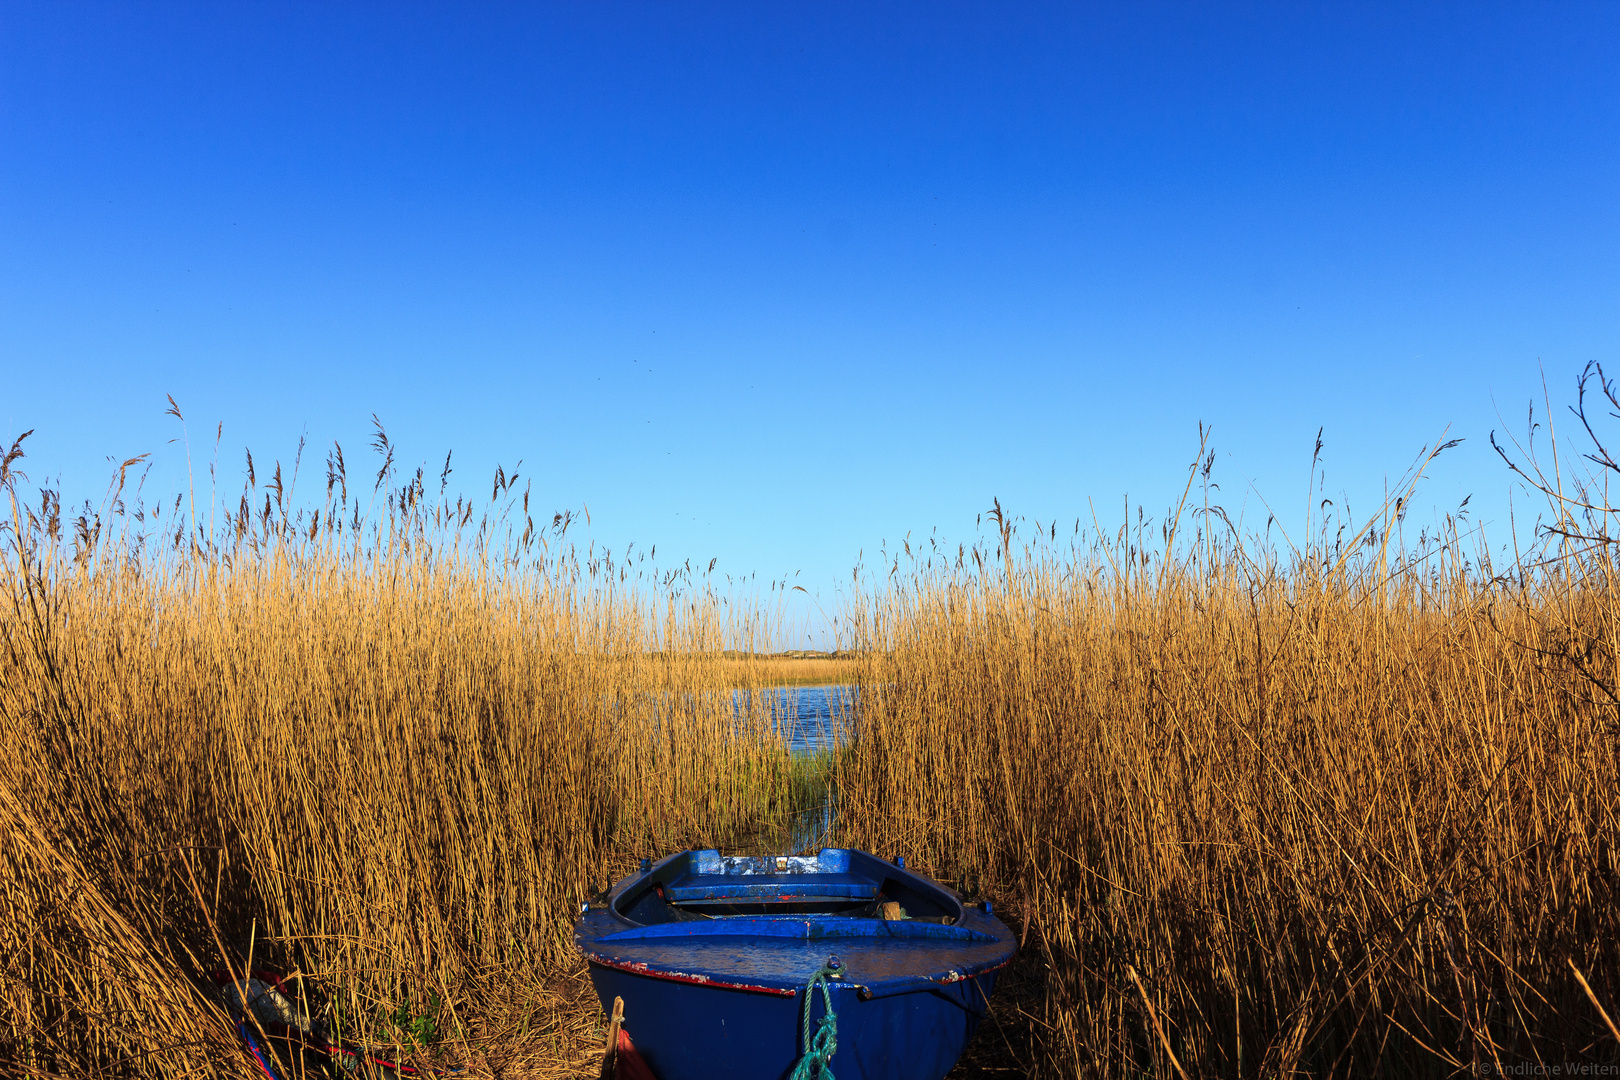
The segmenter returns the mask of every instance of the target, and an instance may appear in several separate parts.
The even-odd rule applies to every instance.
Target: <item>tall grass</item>
[[[837,776],[846,835],[853,843],[907,855],[940,874],[1009,900],[1035,964],[1035,990],[1012,1025],[1041,1075],[1406,1076],[1620,1061],[1620,1048],[1572,974],[1573,961],[1611,1011],[1620,1000],[1620,891],[1614,843],[1620,824],[1620,584],[1601,509],[1578,526],[1549,477],[1540,476],[1555,501],[1543,545],[1510,567],[1495,569],[1463,519],[1402,545],[1398,500],[1361,529],[1322,528],[1298,549],[1239,534],[1223,516],[1196,505],[1110,537],[1065,543],[1052,527],[1023,543],[996,507],[997,537],[976,551],[917,553],[865,601],[861,732]]]
[[[1239,532],[1213,505],[1189,497],[1163,521],[1088,540],[994,515],[995,539],[973,550],[912,552],[849,604],[841,659],[813,662],[860,685],[853,741],[817,759],[790,759],[765,696],[732,693],[782,679],[789,668],[737,659],[768,650],[773,616],[697,571],[569,542],[570,516],[531,517],[527,491],[501,472],[478,508],[397,472],[381,430],[374,490],[352,494],[340,451],[328,459],[325,494],[300,513],[279,465],[266,483],[249,462],[242,498],[228,514],[186,501],[143,506],[118,483],[101,506],[67,518],[53,492],[28,496],[15,451],[0,467],[0,549],[0,1071],[44,1075],[248,1075],[205,988],[210,969],[266,961],[314,975],[352,1035],[517,1076],[584,1075],[593,1014],[567,934],[578,903],[642,856],[698,843],[739,849],[783,844],[832,782],[840,841],[898,855],[992,899],[1025,941],[1024,960],[984,1036],[1007,1048],[1000,1067],[1034,1075],[1407,1076],[1542,1063],[1610,1064],[1618,1051],[1570,964],[1612,1011],[1620,993],[1614,841],[1620,798],[1620,602],[1602,492],[1513,461],[1554,507],[1538,546],[1498,566],[1456,518],[1406,543],[1401,496],[1361,528],[1322,518],[1297,546]]]
[[[580,902],[641,856],[693,844],[728,845],[787,829],[802,780],[764,710],[736,715],[737,664],[722,660],[724,647],[752,648],[758,613],[733,609],[688,570],[666,575],[567,544],[565,514],[543,528],[504,475],[484,511],[427,497],[420,474],[394,489],[385,465],[368,515],[335,456],[320,512],[287,513],[280,466],[267,492],[250,478],[239,509],[211,528],[179,508],[127,506],[120,487],[101,509],[64,524],[52,492],[25,506],[15,447],[0,479],[11,502],[0,581],[0,913],[0,1070],[154,1076],[242,1073],[206,988],[208,970],[270,960],[312,975],[332,993],[351,1033],[397,1043],[409,1018],[447,1035],[457,1052],[545,1075],[567,1073],[587,1011],[566,1008],[545,980],[575,966],[568,931]]]

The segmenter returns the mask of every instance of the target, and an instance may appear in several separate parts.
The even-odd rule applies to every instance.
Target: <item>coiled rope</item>
[[[837,1024],[828,981],[837,977],[841,966],[836,958],[829,958],[828,962],[815,972],[806,984],[802,1017],[802,1033],[805,1052],[794,1067],[790,1080],[836,1080],[829,1064],[837,1048]],[[819,985],[824,1005],[824,1014],[812,1039],[810,1028],[814,992]]]

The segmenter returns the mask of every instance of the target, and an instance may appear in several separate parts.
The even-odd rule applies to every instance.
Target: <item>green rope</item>
[[[836,1080],[829,1064],[837,1048],[837,1025],[828,980],[837,976],[839,966],[835,958],[831,960],[815,972],[806,985],[802,1018],[802,1033],[805,1052],[795,1066],[789,1080]],[[810,1026],[814,991],[819,986],[823,997],[824,1013],[812,1040]]]

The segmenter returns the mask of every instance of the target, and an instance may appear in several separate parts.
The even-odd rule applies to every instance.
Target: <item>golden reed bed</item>
[[[1615,560],[1591,513],[1511,568],[1489,564],[1455,527],[1402,544],[1394,503],[1361,532],[1322,532],[1293,549],[1242,536],[1195,498],[1160,523],[1085,542],[1010,521],[982,548],[912,555],[846,611],[852,653],[827,674],[861,684],[861,727],[847,750],[823,763],[839,793],[838,841],[896,855],[991,899],[1024,939],[1023,961],[961,1075],[1410,1076],[1553,1062],[1615,1063],[1620,1048],[1575,970],[1612,1015],[1620,994],[1615,850],[1620,801]],[[569,947],[578,902],[644,855],[693,844],[735,848],[777,841],[806,800],[805,781],[764,714],[734,718],[732,687],[779,682],[785,670],[724,655],[769,639],[770,620],[694,576],[569,547],[566,517],[535,523],[509,487],[477,516],[383,470],[370,516],[334,461],[322,514],[292,512],[279,487],[252,483],[224,525],[115,502],[73,523],[25,488],[13,453],[2,481],[8,505],[0,605],[0,1072],[46,1075],[250,1076],[199,976],[248,957],[309,973],[330,991],[346,1033],[501,1076],[586,1076],[600,1021]]]

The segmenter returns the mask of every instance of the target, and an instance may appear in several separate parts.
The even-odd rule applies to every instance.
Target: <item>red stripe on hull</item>
[[[666,971],[651,968],[645,962],[628,962],[605,958],[596,954],[587,954],[590,962],[605,967],[625,972],[664,980],[709,987],[729,989],[776,996],[793,997],[797,995],[797,989],[773,987],[751,984],[729,982],[713,979],[705,975]]]

